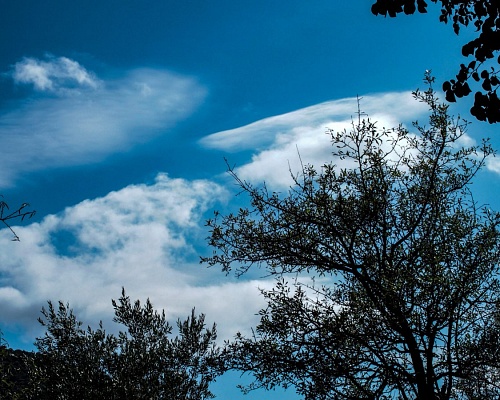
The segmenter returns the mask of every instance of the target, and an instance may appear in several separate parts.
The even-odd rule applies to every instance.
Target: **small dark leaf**
[[[445,97],[448,102],[456,102],[455,93],[454,95],[453,91],[450,90],[446,92],[446,96]]]
[[[477,72],[473,72],[472,74],[472,78],[477,82],[480,80],[479,75]]]
[[[463,46],[462,49],[462,55],[465,57],[474,54],[475,45],[474,41],[471,41]]]
[[[484,109],[476,105],[475,105],[470,109],[471,115],[473,115],[477,120],[482,121],[486,121],[486,114]]]
[[[467,80],[468,76],[468,71],[466,66],[462,64],[461,66],[461,70],[459,72],[456,77],[457,77],[458,82],[464,82]]]
[[[482,107],[486,106],[488,103],[488,97],[479,91],[475,93],[475,97],[474,102],[475,100],[475,105]]]
[[[463,85],[463,94],[464,96],[468,96],[471,92],[471,90],[467,82],[466,81]]]
[[[372,14],[377,15],[386,15],[386,12],[383,11],[380,6],[378,2],[376,3],[375,3],[371,6],[371,10]]]
[[[475,57],[478,61],[483,62],[485,61],[487,57],[486,56],[485,49],[482,47],[478,48],[477,49],[475,52]]]
[[[406,15],[410,15],[415,13],[416,9],[414,2],[406,2],[404,6],[404,12]]]
[[[500,122],[500,110],[491,107],[487,110],[486,114],[488,122],[491,124],[495,123]]]
[[[484,80],[482,84],[482,88],[486,91],[491,91],[492,89],[491,82],[489,78],[488,78]]]
[[[483,32],[488,31],[489,31],[493,28],[494,24],[494,20],[493,16],[488,13],[488,18],[485,19],[483,23]]]
[[[447,91],[451,90],[451,83],[449,81],[445,81],[442,86],[443,91],[447,92]]]
[[[480,1],[479,1],[474,4],[474,11],[479,18],[482,17],[486,16],[487,14],[485,7],[484,8],[484,3]]]
[[[426,10],[427,4],[424,0],[417,0],[418,11],[421,13],[427,13],[427,8]]]
[[[493,77],[492,75],[490,79],[491,85],[496,86],[498,86],[500,84],[500,80],[494,75]]]

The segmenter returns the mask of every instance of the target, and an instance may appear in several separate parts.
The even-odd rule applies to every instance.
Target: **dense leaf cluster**
[[[477,37],[464,45],[462,49],[462,56],[467,57],[471,56],[475,59],[467,64],[461,64],[460,69],[455,78],[443,83],[447,101],[454,102],[459,98],[469,95],[472,91],[469,84],[472,80],[476,82],[481,82],[481,90],[475,92],[474,105],[471,109],[471,114],[479,120],[493,123],[500,122],[500,100],[497,94],[497,90],[500,84],[498,67],[489,66],[488,60],[493,60],[500,65],[500,55],[498,55],[500,48],[500,3],[496,0],[430,0],[435,3],[441,3],[441,10],[440,21],[446,23],[451,22],[455,33],[459,34],[461,27],[473,26],[478,33]],[[412,14],[417,10],[421,13],[427,12],[427,3],[423,0],[377,0],[372,6],[372,14],[395,17],[399,13]]]
[[[39,352],[17,355],[5,347],[5,357],[0,358],[3,375],[2,388],[13,395],[0,398],[50,400],[111,400],[115,399],[182,400],[200,400],[214,397],[208,385],[223,372],[219,349],[215,346],[216,332],[215,325],[210,329],[205,328],[204,315],[196,316],[195,311],[184,321],[177,321],[178,334],[172,338],[173,328],[165,319],[165,314],[155,311],[149,299],[143,306],[138,300],[133,304],[123,291],[118,301],[113,301],[115,312],[115,321],[125,326],[126,330],[115,335],[106,333],[101,324],[96,330],[89,327],[84,329],[69,306],[60,302],[56,308],[50,301],[47,309],[43,309],[43,319],[39,320],[46,328],[46,334],[35,342]]]
[[[13,350],[5,342],[0,345],[0,399],[8,399],[12,400],[21,399],[25,399],[25,392],[29,382],[28,364],[34,356],[33,354],[20,350]]]
[[[429,104],[431,115],[427,126],[415,125],[416,134],[400,126],[390,130],[377,128],[374,122],[360,119],[349,132],[331,132],[334,160],[345,167],[340,169],[333,163],[324,165],[319,172],[311,166],[304,167],[303,176],[287,194],[270,192],[264,187],[255,187],[235,177],[252,202],[251,206],[225,216],[217,215],[207,223],[211,230],[210,244],[215,248],[213,255],[203,260],[211,265],[221,265],[225,272],[235,267],[240,275],[256,264],[278,279],[275,289],[262,292],[269,302],[253,337],[238,336],[225,350],[233,368],[253,373],[256,379],[248,389],[259,387],[293,386],[307,399],[463,399],[496,398],[500,397],[499,312],[500,215],[486,208],[478,208],[469,190],[471,181],[492,150],[486,142],[479,146],[461,147],[465,126],[448,116],[447,106],[437,102],[433,89],[416,93],[414,97]]]

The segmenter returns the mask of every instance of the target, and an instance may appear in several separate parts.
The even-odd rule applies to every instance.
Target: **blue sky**
[[[193,306],[217,323],[221,338],[230,338],[238,331],[248,332],[257,321],[254,314],[264,305],[257,288],[270,288],[273,283],[256,270],[239,280],[198,264],[198,255],[207,254],[205,220],[215,210],[229,210],[241,204],[234,184],[225,173],[225,156],[243,178],[256,183],[264,181],[277,190],[286,190],[290,182],[288,170],[300,171],[297,148],[303,160],[317,165],[329,160],[329,143],[326,129],[344,130],[357,110],[356,95],[362,96],[361,108],[383,127],[425,119],[426,109],[411,99],[410,92],[420,86],[425,69],[431,69],[439,82],[453,77],[462,61],[459,50],[468,33],[457,38],[450,27],[437,23],[438,10],[430,6],[430,14],[386,19],[370,15],[370,1],[213,1],[134,0],[14,1],[0,0],[0,139],[3,151],[0,160],[0,191],[12,207],[28,200],[37,211],[36,217],[15,230],[22,242],[12,242],[9,230],[0,230],[0,327],[12,347],[29,348],[40,331],[36,318],[47,299],[68,301],[85,323],[94,324],[101,318],[111,330],[111,298],[117,298],[123,285],[132,298],[149,299],[165,311],[172,320],[187,316]],[[496,192],[500,183],[500,164],[493,158],[475,182],[476,199],[499,210]],[[497,127],[473,121],[467,138],[472,142],[488,136],[498,149]],[[213,388],[219,399],[244,398],[234,387],[238,380],[233,374]],[[290,390],[286,393],[253,393],[245,398],[296,399]],[[453,107],[454,112],[467,118],[470,98]]]

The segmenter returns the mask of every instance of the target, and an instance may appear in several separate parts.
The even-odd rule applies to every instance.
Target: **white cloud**
[[[50,96],[37,96],[0,115],[0,141],[4,150],[0,162],[0,187],[10,185],[23,173],[47,168],[80,165],[99,162],[109,155],[130,150],[134,144],[146,142],[157,135],[164,134],[178,122],[191,114],[205,96],[205,91],[195,80],[162,70],[150,69],[138,69],[126,72],[121,78],[100,80],[74,61],[63,57],[46,61],[25,59],[16,65],[12,76],[17,83],[31,83],[40,91],[50,91]]]
[[[255,321],[255,313],[264,305],[256,287],[267,282],[229,280],[220,271],[199,265],[194,243],[203,243],[207,232],[201,229],[203,213],[213,206],[216,201],[223,201],[228,196],[223,188],[210,181],[190,181],[170,178],[161,173],[152,185],[133,185],[93,200],[87,200],[56,215],[49,215],[39,223],[14,228],[22,242],[10,242],[10,231],[0,230],[0,306],[3,324],[20,323],[28,332],[26,340],[31,341],[40,331],[36,319],[42,306],[46,305],[46,300],[69,302],[79,317],[87,323],[95,324],[102,318],[109,329],[112,314],[111,299],[119,297],[123,285],[132,299],[150,299],[156,307],[165,309],[170,321],[186,317],[193,306],[207,314],[207,322],[217,322],[222,337],[228,339],[239,329],[249,328]]]
[[[95,88],[99,87],[99,82],[95,76],[89,72],[77,62],[65,57],[53,58],[55,57],[48,57],[48,61],[44,61],[33,58],[27,57],[14,65],[13,78],[16,83],[31,84],[38,90],[42,91],[63,92],[76,86]]]
[[[304,164],[310,163],[318,167],[331,159],[331,142],[326,130],[342,131],[351,128],[352,120],[357,118],[358,103],[356,98],[349,98],[324,103],[284,114],[267,118],[242,127],[209,135],[200,141],[203,146],[228,151],[237,151],[247,149],[256,150],[250,162],[236,169],[237,174],[243,179],[255,182],[265,181],[272,186],[287,187],[292,183],[290,171],[295,175],[301,171],[301,159]],[[409,91],[399,93],[386,93],[378,95],[363,96],[360,101],[360,107],[363,115],[368,115],[371,120],[377,122],[377,127],[395,128],[401,123],[407,123],[416,119],[427,111],[427,106],[415,100]]]
[[[212,134],[202,139],[200,143],[206,147],[221,149],[228,151],[237,151],[245,149],[252,149],[263,144],[272,143],[277,134],[287,134],[293,129],[321,128],[323,132],[334,123],[339,122],[345,124],[350,124],[352,119],[357,119],[358,99],[354,97],[326,102],[284,114],[270,117],[245,126]],[[409,120],[421,115],[423,111],[427,110],[427,106],[414,100],[410,92],[397,92],[395,93],[385,93],[360,97],[360,104],[361,112],[372,120],[378,121],[382,124],[387,122],[389,127],[396,126],[401,122]]]
[[[486,160],[486,169],[495,173],[500,174],[500,159],[495,157],[490,157],[490,158]]]

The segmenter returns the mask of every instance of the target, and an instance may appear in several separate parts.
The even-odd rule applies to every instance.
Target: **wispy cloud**
[[[328,129],[340,132],[351,129],[353,119],[357,120],[358,98],[349,98],[323,103],[281,115],[270,117],[242,127],[209,135],[200,141],[203,146],[233,152],[249,149],[256,150],[250,162],[235,170],[242,179],[255,182],[263,182],[279,187],[287,187],[292,183],[290,172],[297,175],[301,170],[301,162],[310,163],[318,167],[331,160],[331,149],[330,136],[326,134]],[[409,92],[400,92],[396,93],[385,93],[377,95],[364,96],[358,101],[362,118],[368,116],[372,121],[376,121],[379,128],[391,128],[403,123],[410,123],[426,113],[427,106],[416,101]]]
[[[4,150],[0,163],[0,187],[11,185],[22,173],[54,167],[81,165],[98,162],[111,154],[127,151],[135,144],[145,142],[158,135],[167,133],[174,125],[191,114],[205,97],[205,89],[192,79],[158,69],[137,69],[124,72],[121,77],[112,79],[99,79],[76,62],[67,58],[61,57],[41,61],[27,57],[14,66],[12,77],[16,83],[33,85],[37,92],[25,102],[16,104],[14,109],[0,113],[0,141]]]
[[[280,134],[286,134],[294,129],[306,130],[310,128],[322,128],[323,131],[333,123],[345,123],[350,124],[353,119],[357,119],[358,107],[358,98],[354,97],[325,102],[284,114],[266,118],[245,126],[212,134],[204,138],[200,142],[204,147],[215,148],[230,151],[238,151],[246,149],[251,149],[274,142],[275,137]],[[379,121],[380,125],[387,123],[389,127],[412,119],[426,111],[427,107],[415,100],[410,92],[398,92],[394,93],[384,93],[359,97],[359,109],[363,116],[368,116],[373,120]]]
[[[15,228],[22,242],[11,242],[7,230],[0,231],[0,304],[3,324],[21,323],[27,331],[27,340],[33,340],[35,334],[40,333],[36,318],[47,299],[68,301],[84,321],[94,324],[101,319],[109,322],[112,315],[111,298],[118,298],[123,285],[131,298],[144,300],[149,297],[155,306],[165,309],[170,320],[187,316],[194,305],[199,312],[206,312],[208,321],[217,321],[222,337],[229,338],[239,329],[249,328],[255,320],[254,314],[264,305],[256,286],[265,286],[266,282],[245,281],[233,282],[220,272],[200,265],[194,243],[203,243],[207,234],[203,229],[203,214],[217,202],[225,201],[228,193],[220,186],[207,180],[189,181],[171,178],[161,173],[151,185],[132,185],[94,200],[87,200],[56,215],[48,215],[39,223]]]

